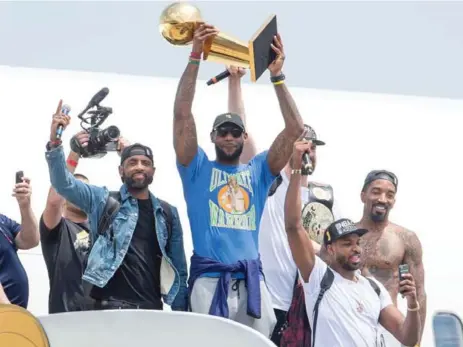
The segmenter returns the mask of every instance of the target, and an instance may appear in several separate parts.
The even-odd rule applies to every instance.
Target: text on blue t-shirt
[[[215,161],[210,161],[202,149],[198,147],[198,152],[190,164],[186,167],[177,162],[177,167],[182,181],[184,193],[192,235],[194,251],[200,256],[211,258],[226,264],[233,264],[240,260],[258,259],[258,233],[260,221],[269,188],[276,177],[271,172],[267,162],[267,151],[258,154],[247,164],[232,166],[223,165]]]

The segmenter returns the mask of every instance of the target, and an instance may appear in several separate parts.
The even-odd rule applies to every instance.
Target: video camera
[[[118,127],[114,126],[110,126],[102,130],[99,128],[110,114],[112,113],[112,108],[98,105],[108,95],[109,89],[105,87],[95,94],[87,106],[78,116],[81,121],[81,127],[90,135],[87,147],[82,147],[78,140],[74,136],[70,142],[70,146],[73,151],[80,154],[81,157],[88,158],[100,158],[106,155],[108,151],[117,151],[118,139],[120,135],[120,131]],[[97,109],[89,111],[89,110],[95,107]],[[89,116],[85,117],[86,112]]]

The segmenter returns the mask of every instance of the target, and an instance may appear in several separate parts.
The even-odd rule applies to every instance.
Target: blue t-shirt
[[[227,166],[210,160],[202,149],[198,147],[198,152],[187,168],[177,162],[177,167],[182,181],[192,236],[194,250],[199,256],[211,258],[226,264],[233,264],[240,260],[258,259],[258,230],[268,191],[275,178],[271,172],[267,160],[267,151],[258,154],[247,164],[242,164],[235,166]]]
[[[15,239],[21,228],[19,224],[4,215],[0,214],[0,282],[9,300],[13,304],[27,308],[29,292],[28,278],[26,273],[17,254]]]

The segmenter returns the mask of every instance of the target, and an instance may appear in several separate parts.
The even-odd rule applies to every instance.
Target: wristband
[[[196,59],[199,60],[201,59],[201,53],[199,52],[191,52],[190,54],[190,58]]]
[[[302,170],[300,169],[292,169],[291,173],[292,175],[295,174],[301,174],[302,172]]]
[[[191,58],[189,60],[189,64],[200,65],[200,60],[195,59]]]
[[[67,164],[70,165],[70,166],[75,168],[77,165],[77,161],[71,159],[67,159]]]
[[[271,75],[270,80],[273,84],[277,84],[275,83],[282,84],[285,79],[285,76],[282,72],[280,75],[276,76],[272,76]],[[277,82],[282,82],[280,83]]]
[[[417,305],[415,308],[409,308],[407,304],[407,310],[411,312],[419,311],[420,310],[420,306],[418,302]]]
[[[57,147],[61,145],[62,141],[60,140],[55,140],[53,141],[49,141],[46,145],[46,146],[47,151],[51,151],[50,150]]]

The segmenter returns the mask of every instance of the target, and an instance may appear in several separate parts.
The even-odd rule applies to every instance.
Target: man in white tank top
[[[259,235],[259,249],[263,266],[263,269],[277,319],[277,323],[271,339],[277,346],[281,346],[280,341],[284,325],[289,323],[286,317],[293,299],[293,295],[297,272],[297,267],[291,254],[284,225],[284,204],[291,174],[291,166],[289,161],[270,189],[268,197],[261,220]],[[317,201],[317,205],[331,214],[330,218],[338,218],[339,214],[337,202],[332,193],[333,189],[328,184],[315,183],[312,175],[309,182],[308,175],[301,178],[301,201],[303,206],[310,202]],[[316,167],[317,157],[316,148],[322,146],[326,143],[318,139],[315,130],[308,125],[304,125],[307,131],[306,139],[312,141],[312,150],[310,157],[314,171]],[[316,251],[320,250],[320,245],[314,241]],[[326,194],[317,194],[317,192],[327,192],[329,196],[325,199]],[[311,187],[316,184],[316,188]]]
[[[307,236],[301,220],[301,200],[300,193],[302,158],[304,153],[311,150],[310,141],[298,140],[294,146],[291,177],[285,203],[285,226],[291,251],[304,284],[306,308],[312,330],[312,347],[328,346],[333,347],[379,347],[378,335],[379,323],[399,341],[406,346],[414,346],[420,339],[421,324],[415,284],[412,274],[403,274],[404,278],[400,283],[400,292],[407,298],[408,310],[406,318],[393,304],[390,295],[381,283],[373,279],[362,276],[360,272],[362,252],[359,239],[369,230],[359,228],[349,219],[341,219],[333,222],[324,233],[323,244],[330,266],[316,255],[312,243]],[[322,287],[325,291],[323,297],[318,300]]]

